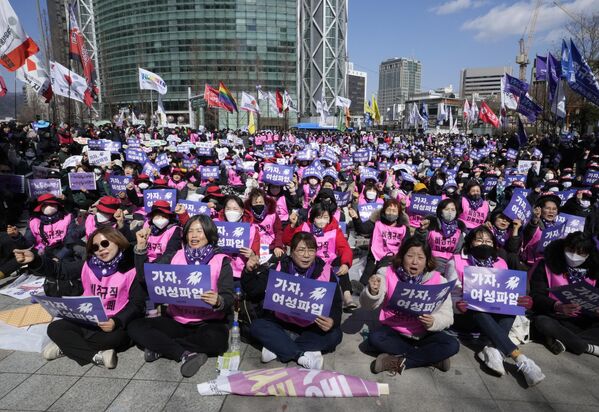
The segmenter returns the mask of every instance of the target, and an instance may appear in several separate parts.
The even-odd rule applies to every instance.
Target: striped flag
[[[23,65],[28,57],[37,53],[40,49],[37,45],[24,31],[16,14],[10,4],[8,0],[0,0],[0,62],[8,71],[13,72]]]
[[[238,112],[237,104],[235,99],[229,90],[222,81],[219,84],[219,100],[223,106],[226,110],[232,113],[233,111]]]

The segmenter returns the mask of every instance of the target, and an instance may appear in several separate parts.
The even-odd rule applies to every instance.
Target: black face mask
[[[259,215],[264,211],[265,207],[265,205],[253,205],[252,208],[254,212],[258,215]]]
[[[497,252],[493,246],[485,245],[479,245],[481,246],[477,246],[470,248],[470,254],[475,258],[479,260],[482,260],[487,259],[490,257],[496,258],[497,254]]]

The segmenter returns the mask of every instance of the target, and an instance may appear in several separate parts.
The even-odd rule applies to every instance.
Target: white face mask
[[[156,216],[152,219],[152,223],[157,227],[160,229],[162,229],[168,225],[169,221],[169,219],[165,217],[161,216]]]
[[[316,218],[314,221],[314,225],[319,228],[322,229],[328,225],[329,221],[327,218]]]
[[[144,190],[148,188],[149,187],[148,183],[141,183],[137,186],[142,190]]]
[[[570,181],[565,181],[564,183],[563,181],[563,186],[564,188],[568,188],[572,186],[572,182]]]
[[[58,210],[56,207],[52,206],[45,206],[42,211],[45,216],[51,216],[55,214]]]
[[[552,180],[554,177],[555,176],[551,173],[547,173],[544,178],[545,181]]]
[[[587,260],[588,256],[585,256],[581,255],[571,252],[565,251],[565,258],[568,265],[568,266],[573,267],[577,267],[581,265]]]
[[[102,213],[98,212],[96,215],[96,220],[97,218],[98,223],[104,223],[111,219],[107,216]]]
[[[377,193],[372,191],[367,191],[366,194],[366,198],[369,200],[374,200],[376,197]]]
[[[589,200],[580,200],[580,204],[582,208],[586,209],[586,208],[590,207],[591,203]]]
[[[230,211],[225,211],[225,216],[228,222],[237,222],[241,219],[242,215],[243,214],[238,211],[234,210],[228,210]]]
[[[443,210],[442,213],[442,217],[445,221],[449,222],[454,220],[456,217],[456,212],[454,211],[447,211]]]
[[[187,199],[187,200],[194,201],[200,201],[202,200],[204,196],[200,194],[193,192],[188,192]]]
[[[444,182],[442,179],[436,179],[436,184],[439,186],[443,186]]]

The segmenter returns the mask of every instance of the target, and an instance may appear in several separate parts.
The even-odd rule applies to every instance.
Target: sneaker
[[[405,364],[406,360],[403,356],[396,355],[392,355],[383,353],[378,355],[376,359],[371,364],[371,372],[377,374],[384,371],[389,371],[393,375],[397,374],[401,374],[405,368]]]
[[[450,370],[450,366],[451,366],[450,362],[450,358],[447,358],[439,362],[433,364],[432,366],[438,369],[443,372],[446,372]]]
[[[348,313],[353,313],[358,307],[358,305],[352,301],[352,302],[343,304],[343,312]]]
[[[103,366],[109,369],[114,369],[117,364],[117,358],[115,350],[109,349],[111,350],[100,351],[93,356],[92,362],[97,366]]]
[[[529,387],[531,387],[541,382],[545,377],[540,368],[534,361],[530,359],[523,355],[520,355],[516,363],[518,370],[522,372]]]
[[[298,358],[297,363],[301,366],[307,369],[312,369],[321,370],[323,366],[324,360],[322,355],[320,351],[306,351],[303,355]]]
[[[42,352],[42,355],[44,359],[50,361],[64,356],[63,352],[61,350],[54,342],[49,342],[44,348]]]
[[[145,362],[149,363],[153,362],[158,359],[162,357],[162,355],[156,352],[154,352],[146,348],[144,351],[144,358]]]
[[[261,357],[261,362],[263,363],[267,363],[272,361],[276,359],[277,357],[277,355],[269,350],[265,347],[262,348]]]
[[[566,351],[566,348],[564,344],[559,340],[555,338],[547,337],[546,344],[548,348],[554,355],[558,355]]]
[[[506,375],[506,372],[503,363],[504,358],[500,351],[493,347],[485,346],[482,351],[477,354],[477,357],[491,370],[500,376]]]
[[[206,363],[208,356],[204,353],[188,353],[182,357],[182,365],[181,363],[180,371],[183,377],[189,378],[195,375],[202,365]]]

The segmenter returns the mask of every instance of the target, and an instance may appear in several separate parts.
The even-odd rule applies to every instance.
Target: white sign
[[[88,151],[88,157],[90,166],[91,165],[107,165],[111,163],[111,155],[110,151]]]

